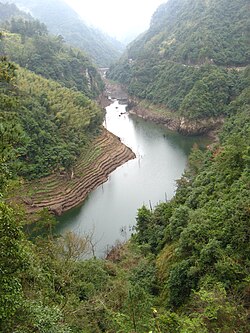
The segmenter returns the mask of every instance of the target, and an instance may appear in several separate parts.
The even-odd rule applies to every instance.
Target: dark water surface
[[[69,231],[73,231],[77,233],[94,233],[94,241],[97,243],[96,248],[96,254],[101,257],[109,245],[113,245],[117,239],[124,240],[130,236],[132,225],[135,225],[135,219],[137,211],[144,203],[147,207],[154,206],[158,203],[172,198],[176,189],[175,182],[182,174],[186,165],[188,155],[194,143],[205,146],[208,142],[208,139],[203,137],[184,137],[179,134],[171,132],[160,126],[131,115],[125,114],[125,106],[115,102],[107,108],[105,124],[108,130],[120,137],[122,142],[131,148],[135,153],[137,158],[128,162],[117,169],[111,174],[108,181],[91,193],[82,205],[64,214],[59,220],[59,224],[57,232],[62,233]]]

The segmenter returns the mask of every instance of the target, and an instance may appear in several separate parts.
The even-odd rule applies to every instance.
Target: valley
[[[152,15],[149,28],[124,48],[118,41],[85,22],[79,14],[87,12],[93,4],[81,1],[47,0],[0,0],[0,333],[249,333],[250,295],[250,95],[249,0],[169,0],[161,3]],[[128,32],[131,24],[143,22],[146,5],[140,0],[127,1],[117,0],[114,4],[123,6],[123,12],[112,12],[114,6],[107,7],[105,2],[100,2],[94,12],[96,20],[110,20],[109,25],[116,34],[126,11]],[[134,23],[132,11],[139,7]]]

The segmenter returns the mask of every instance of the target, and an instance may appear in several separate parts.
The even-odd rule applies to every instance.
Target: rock
[[[220,128],[224,121],[224,117],[213,118],[213,117],[201,119],[192,120],[184,117],[179,117],[176,113],[169,110],[160,105],[149,104],[148,106],[141,106],[140,100],[134,98],[129,100],[129,105],[130,109],[129,113],[134,114],[144,119],[152,121],[156,123],[161,124],[173,131],[176,131],[184,135],[202,135],[204,134],[209,135],[212,133],[211,137],[216,137],[216,133],[213,133],[219,128]]]
[[[207,134],[212,131],[213,131],[218,128],[223,124],[224,120],[222,117],[216,118],[211,118],[213,117],[195,120],[192,120],[182,117],[180,119],[180,124],[178,130],[179,133],[186,135],[200,135]]]

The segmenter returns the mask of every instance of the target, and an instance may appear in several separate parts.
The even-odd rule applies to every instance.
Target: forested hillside
[[[159,55],[163,58],[184,64],[202,64],[209,62],[219,65],[227,66],[234,66],[238,65],[243,66],[248,64],[250,55],[248,46],[249,4],[247,0],[234,0],[229,2],[225,0],[216,1],[212,0],[205,1],[199,0],[194,1],[184,0],[170,1],[165,4],[162,4],[153,15],[150,28],[144,35],[133,43],[128,51],[128,57],[133,58],[141,57],[145,59],[147,53],[155,56]]]
[[[35,223],[30,224],[29,217],[18,204],[11,199],[11,195],[21,191],[20,183],[29,178],[37,178],[52,173],[73,175],[72,167],[79,156],[99,154],[100,146],[94,150],[90,144],[99,132],[103,114],[97,104],[79,90],[84,91],[71,64],[78,60],[83,69],[90,66],[88,60],[81,54],[64,46],[61,39],[49,37],[45,26],[38,21],[10,20],[1,36],[0,46],[5,55],[0,58],[0,333],[147,333],[248,333],[250,309],[250,101],[249,68],[244,70],[225,68],[229,63],[203,65],[198,58],[183,58],[180,44],[176,43],[181,63],[172,57],[174,53],[165,44],[165,60],[159,54],[149,60],[129,55],[118,67],[114,67],[112,73],[131,85],[137,83],[138,93],[148,85],[159,83],[158,90],[165,84],[158,96],[167,95],[165,104],[176,97],[176,107],[170,107],[183,113],[190,107],[189,118],[202,117],[211,115],[226,114],[225,122],[216,142],[210,145],[205,152],[194,147],[190,156],[187,169],[177,183],[176,195],[172,200],[160,203],[154,209],[144,206],[138,209],[134,234],[128,242],[114,245],[103,260],[96,258],[93,234],[80,235],[69,232],[60,237],[54,233],[55,220],[45,208],[39,212]],[[205,19],[197,22],[203,27],[212,8],[211,21],[218,16],[230,18],[232,38],[238,23],[239,35],[244,39],[245,22],[241,20],[248,8],[247,1],[199,0],[170,0],[166,5],[161,6],[153,18],[151,28],[146,34],[153,44],[155,32],[168,22],[167,31],[174,31],[181,39],[181,26],[184,41],[200,30],[186,33],[186,27],[192,29],[193,23],[187,20],[195,14],[198,5],[208,10],[199,14]],[[245,60],[239,63],[238,49],[223,49],[231,66],[246,66]],[[214,63],[222,50],[218,48],[213,51]],[[231,19],[232,7],[237,15],[238,21]],[[183,20],[176,25],[175,12]],[[19,64],[9,61],[7,52]],[[58,76],[57,65],[64,74]],[[49,62],[44,63],[47,50]],[[37,56],[37,61],[32,61],[32,54]],[[173,81],[165,79],[170,75]],[[155,75],[153,84],[151,73]],[[50,183],[49,190],[55,185]],[[225,34],[228,26],[225,22]]]
[[[104,86],[100,76],[97,70],[86,55],[78,49],[67,46],[61,36],[52,36],[48,34],[47,29],[45,25],[36,20],[24,20],[21,18],[13,18],[9,21],[2,22],[2,32],[0,44],[0,53],[2,56],[6,55],[12,61],[16,62],[22,67],[26,68],[46,78],[54,80],[59,82],[66,87],[76,89],[82,92],[89,97],[97,97],[102,91]]]
[[[41,212],[39,221],[33,226],[27,224],[25,216],[21,214],[19,209],[11,207],[6,203],[4,194],[8,189],[12,175],[9,168],[10,157],[7,153],[6,147],[18,146],[17,127],[13,124],[5,130],[0,146],[5,158],[1,165],[1,188],[2,200],[0,204],[1,273],[0,278],[0,331],[4,333],[16,332],[21,333],[38,332],[49,333],[68,332],[79,333],[118,332],[203,333],[249,333],[249,292],[250,278],[249,274],[250,238],[249,230],[250,216],[249,208],[250,204],[250,127],[249,123],[250,97],[248,89],[230,105],[233,115],[228,119],[220,136],[220,142],[212,146],[205,153],[195,147],[190,157],[188,169],[179,181],[176,195],[170,202],[160,203],[153,211],[144,206],[138,210],[136,232],[129,243],[115,246],[109,253],[106,260],[93,259],[82,259],[87,255],[94,254],[93,235],[78,236],[72,233],[59,237],[52,234],[54,222],[46,211]],[[14,68],[9,64],[2,62],[2,67],[9,70],[1,81],[11,77]],[[6,95],[0,95],[7,100]]]
[[[54,81],[45,79],[15,65],[2,58],[0,63],[1,69],[1,106],[2,140],[8,142],[9,138],[5,134],[8,129],[13,127],[18,139],[11,154],[13,159],[10,162],[12,171],[27,178],[41,177],[51,173],[62,168],[68,170],[74,163],[83,150],[97,132],[102,122],[103,116],[101,109],[92,101],[80,92],[74,91],[63,87]]]
[[[26,178],[32,178],[41,177],[60,170],[69,170],[99,131],[103,116],[101,109],[90,99],[98,96],[103,88],[103,83],[97,70],[86,56],[80,51],[66,46],[61,36],[53,37],[49,35],[46,26],[31,17],[24,19],[22,13],[13,5],[0,4],[3,14],[1,23],[2,29],[0,43],[1,69],[1,107],[2,133],[13,126],[16,130],[18,141],[13,147],[11,163],[11,171]],[[6,137],[3,133],[3,143]]]
[[[123,48],[121,44],[107,35],[95,28],[87,26],[84,22],[72,8],[62,0],[12,0],[11,2],[15,3],[23,9],[27,10],[36,18],[47,25],[50,32],[56,35],[62,35],[67,43],[73,46],[84,50],[97,66],[108,67],[113,62],[118,59],[121,54]]]
[[[177,117],[183,116],[190,119],[194,119],[225,116],[227,112],[227,105],[237,97],[249,83],[245,68],[249,64],[250,52],[247,30],[249,26],[249,4],[247,0],[234,0],[229,2],[225,0],[210,0],[206,1],[200,0],[193,1],[189,0],[170,0],[165,4],[161,5],[152,17],[150,29],[142,36],[130,44],[126,52],[117,64],[112,66],[109,73],[109,77],[126,85],[129,93],[133,96],[148,100],[156,104],[162,104],[171,111],[175,111]]]

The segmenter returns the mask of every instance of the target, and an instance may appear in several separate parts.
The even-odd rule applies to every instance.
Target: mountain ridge
[[[111,79],[116,80],[126,86],[132,102],[138,100],[149,100],[157,111],[157,104],[161,104],[172,112],[173,116],[180,121],[182,117],[190,120],[223,117],[227,116],[230,103],[248,86],[248,70],[250,50],[247,36],[247,28],[250,23],[248,15],[249,5],[247,0],[234,0],[228,5],[226,0],[209,0],[205,2],[201,0],[194,1],[188,0],[169,0],[166,4],[162,4],[156,11],[152,18],[150,28],[129,45],[126,51],[117,63],[111,66],[107,76]],[[205,132],[210,130],[205,128]]]
[[[113,61],[117,60],[121,53],[123,48],[122,44],[95,28],[87,26],[75,11],[66,3],[62,0],[54,0],[50,1],[48,0],[41,1],[43,0],[10,0],[22,9],[27,9],[36,18],[47,25],[50,32],[57,35],[62,35],[68,43],[85,51],[98,66],[104,67],[108,67]]]

